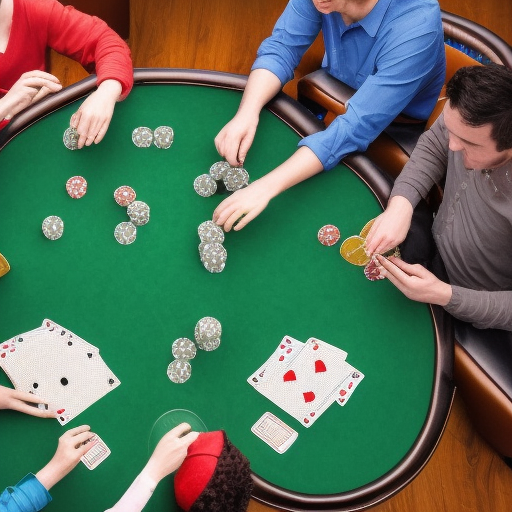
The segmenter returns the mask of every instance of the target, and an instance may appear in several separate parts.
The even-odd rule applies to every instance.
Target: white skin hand
[[[9,119],[29,106],[35,103],[49,94],[57,92],[61,90],[62,86],[56,77],[48,73],[38,70],[34,70],[23,74],[0,101],[0,118],[5,118]]]
[[[390,201],[385,211],[376,218],[366,238],[366,251],[370,254],[381,254],[397,246],[404,241],[410,228],[413,210],[411,203],[402,196],[394,196]]]
[[[375,256],[379,265],[380,276],[387,278],[408,298],[415,301],[445,306],[449,303],[452,293],[452,289],[450,285],[440,280],[433,274],[421,265],[417,264],[411,265],[398,258],[392,257],[388,259],[380,255]]]
[[[160,440],[143,471],[156,483],[177,469],[181,465],[187,454],[188,447],[196,440],[199,434],[198,432],[188,432],[191,427],[186,423],[182,423],[170,431]]]
[[[78,463],[83,455],[94,446],[94,442],[83,444],[94,436],[88,425],[83,425],[65,432],[59,439],[58,446],[55,454],[48,464],[37,473],[36,477],[47,490],[49,490],[75,467]]]
[[[56,414],[54,411],[41,409],[29,404],[46,404],[45,400],[32,394],[19,391],[2,386],[0,386],[0,409],[12,409],[27,414],[43,418],[55,418]]]
[[[116,102],[118,101],[122,91],[122,86],[117,80],[104,80],[98,87],[82,104],[77,111],[72,116],[70,122],[70,126],[76,129],[79,135],[78,148],[81,149],[84,145],[89,146],[94,143],[97,144],[103,139],[107,131],[112,118]]]

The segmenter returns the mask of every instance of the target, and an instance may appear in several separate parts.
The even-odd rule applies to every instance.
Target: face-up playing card
[[[248,380],[249,383],[254,386],[258,386],[264,383],[276,367],[281,368],[285,367],[297,356],[304,346],[304,343],[290,336],[284,336],[282,340],[267,361],[250,376]]]
[[[344,406],[352,395],[359,383],[363,380],[364,376],[361,372],[352,366],[349,366],[347,375],[339,387],[335,390],[334,394],[334,398],[339,405]]]
[[[57,411],[57,420],[64,425],[121,383],[102,359],[97,348],[68,330],[46,319],[42,327],[14,337],[1,345],[7,347],[0,356],[0,365],[12,382],[16,389],[34,394],[46,400],[50,409]]]
[[[300,422],[304,427],[310,427],[329,406],[335,399],[334,392],[345,377],[350,366],[345,362],[346,352],[336,347],[315,338],[310,338],[296,356],[285,365],[275,364],[265,371],[263,382],[252,382],[250,377],[248,381],[257,390]]]

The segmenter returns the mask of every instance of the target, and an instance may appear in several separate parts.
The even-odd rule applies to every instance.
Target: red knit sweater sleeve
[[[129,48],[116,32],[111,29],[106,23],[99,18],[82,13],[71,6],[64,6],[55,0],[37,0],[38,8],[49,10],[47,20],[47,45],[56,51],[81,63],[88,72],[96,72],[98,85],[108,79],[115,79],[122,84],[122,100],[127,96],[133,86],[133,68]]]

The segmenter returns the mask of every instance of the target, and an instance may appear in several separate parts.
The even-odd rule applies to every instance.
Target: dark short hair
[[[464,122],[470,126],[478,127],[488,124],[492,125],[491,135],[496,144],[497,151],[502,151],[512,148],[512,70],[504,66],[492,63],[484,66],[473,66],[460,68],[448,82],[446,92],[451,107],[457,109]]]

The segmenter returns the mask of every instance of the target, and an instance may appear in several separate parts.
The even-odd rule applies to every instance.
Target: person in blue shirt
[[[362,151],[401,113],[417,120],[426,120],[433,109],[445,79],[445,57],[443,31],[438,0],[290,0],[269,38],[263,41],[258,51],[237,113],[215,138],[216,151],[233,166],[243,164],[254,138],[261,110],[293,76],[295,67],[321,30],[323,34],[325,53],[322,65],[330,74],[357,90],[349,101],[347,112],[337,117],[326,130],[309,136],[300,141],[298,150],[285,162],[245,188],[236,192],[222,202],[214,212],[212,219],[228,232],[236,223],[235,230],[241,229],[262,212],[273,197],[324,169],[329,170],[350,152]]]

